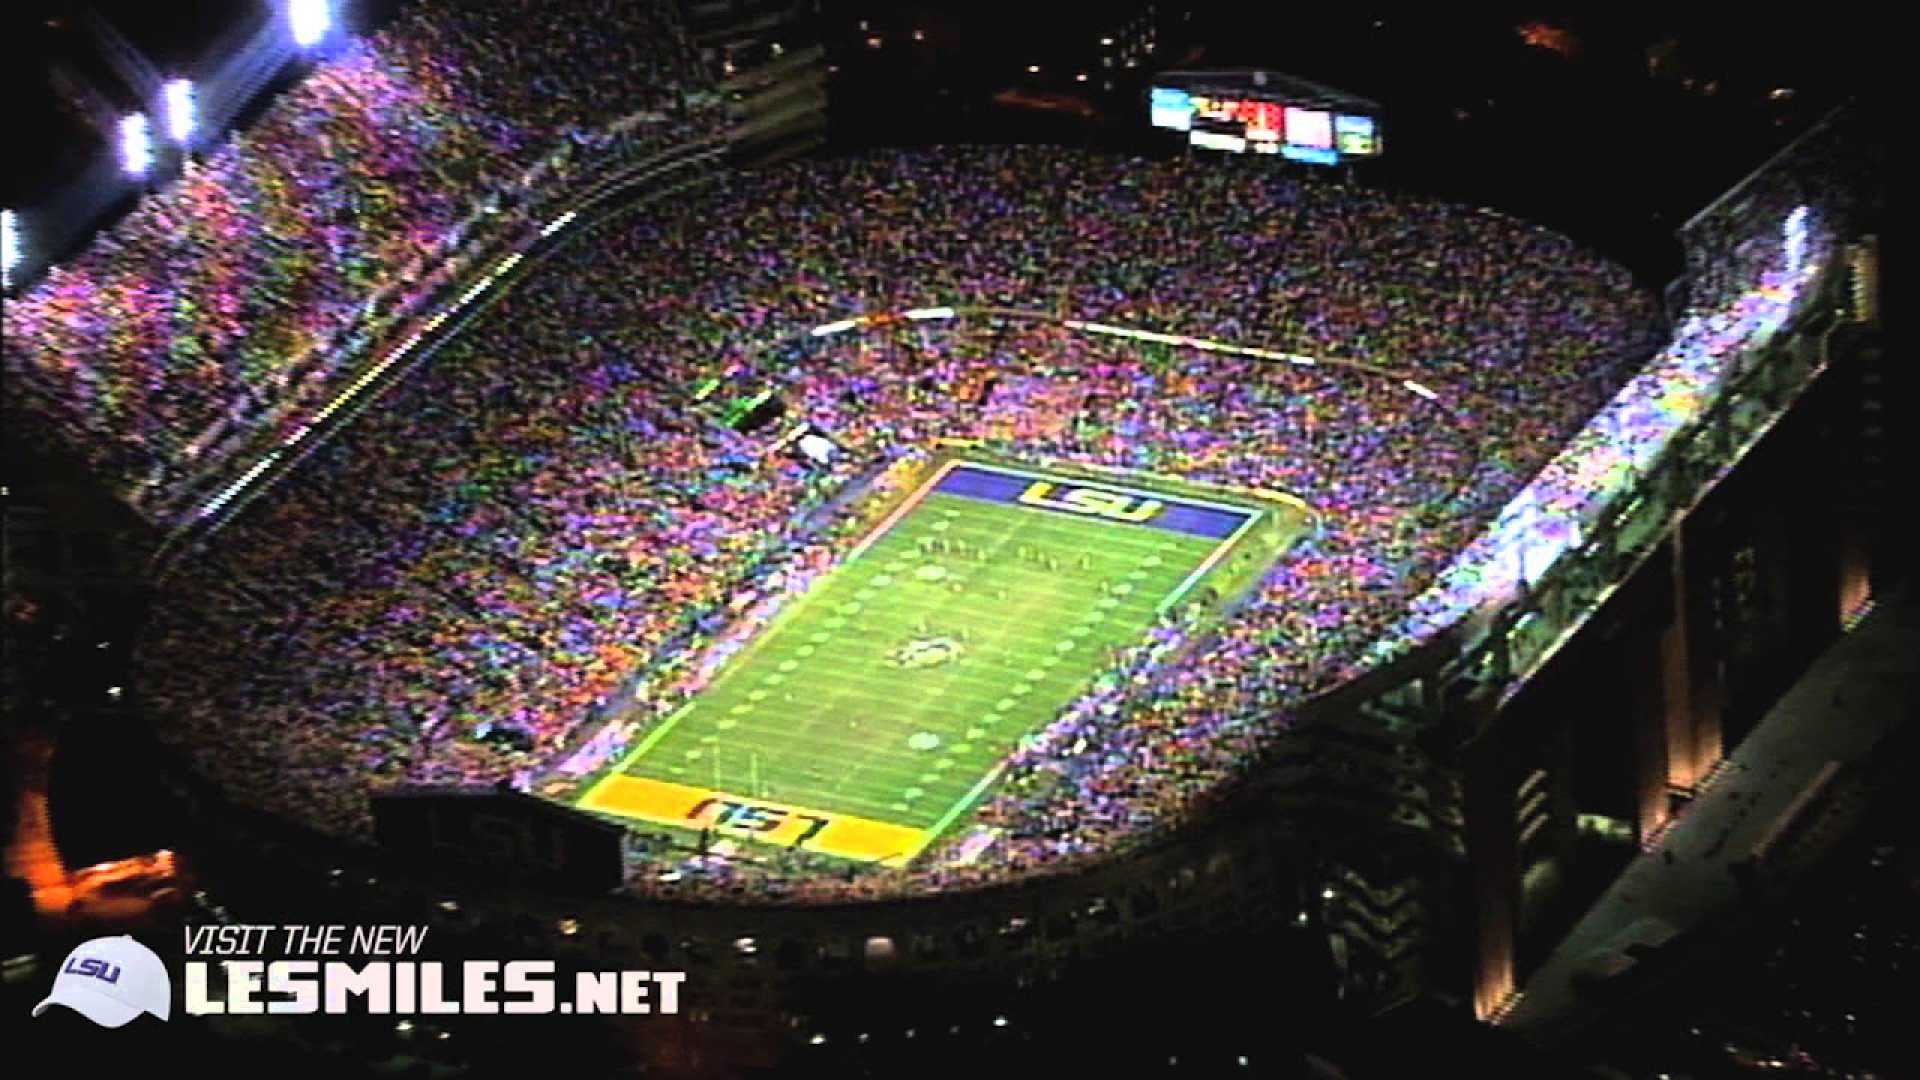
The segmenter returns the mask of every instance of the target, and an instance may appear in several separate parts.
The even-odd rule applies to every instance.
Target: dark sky
[[[0,197],[9,207],[31,202],[36,193],[74,173],[89,154],[100,151],[102,139],[94,106],[105,105],[123,111],[138,104],[103,47],[90,13],[106,24],[162,76],[194,76],[196,61],[221,37],[278,17],[285,0],[48,0],[7,0],[0,4],[0,35],[4,35],[0,80],[7,104],[5,120],[9,151],[0,162]],[[377,19],[396,7],[395,0],[335,0],[349,24]]]
[[[86,6],[63,0],[12,0],[0,15],[7,56],[3,69],[9,147],[0,191],[9,206],[26,202],[31,193],[71,172],[84,157],[98,148],[100,136],[82,116],[87,107],[59,86],[69,78],[100,94],[102,100],[122,109],[132,104],[100,50],[86,17]],[[225,26],[264,15],[262,6],[249,0],[152,0],[148,3],[107,1],[93,6],[160,71],[187,64]]]
[[[1386,6],[1161,2],[1160,13],[1185,33],[1165,35],[1153,64],[1191,68],[1263,67],[1300,75],[1383,104],[1388,152],[1362,179],[1488,205],[1552,225],[1606,250],[1656,281],[1678,270],[1671,229],[1831,107],[1851,97],[1875,94],[1890,67],[1876,60],[1891,39],[1870,22],[1837,18],[1724,17],[1681,7],[1610,6],[1559,15],[1535,9],[1433,5],[1415,11]],[[1100,34],[1143,3],[1047,4],[1044,22],[1031,13],[1040,5],[978,0],[970,4],[905,4],[875,24],[895,28],[884,50],[845,49],[834,123],[902,142],[984,137],[1013,129],[1005,110],[979,109],[978,96],[1009,84],[1080,94],[1073,76],[1087,67]],[[1139,127],[1146,111],[1138,86],[1105,100],[1089,95],[1126,125]],[[934,26],[934,41],[910,51],[894,48],[900,28]],[[844,22],[890,5],[836,4],[829,9]],[[1035,138],[1072,138],[1057,126]]]
[[[1806,12],[1788,18],[1754,8],[1737,17],[1682,5],[1597,7],[1567,14],[1498,6],[1461,14],[1435,5],[1413,12],[1348,4],[1162,3],[1156,13],[1172,27],[1148,65],[1264,67],[1304,76],[1383,102],[1389,152],[1373,179],[1492,205],[1587,236],[1617,236],[1623,228],[1663,231],[1745,172],[1812,118],[1849,96],[1874,94],[1887,77],[1893,35],[1875,21]],[[1111,141],[1142,138],[1145,110],[1137,83],[1087,95],[1103,112],[1096,124],[1049,128],[989,102],[1008,86],[1077,94],[1070,72],[1097,67],[1097,39],[1146,9],[1140,0],[969,0],[910,4],[884,0],[824,0],[820,30],[838,70],[833,107],[837,142],[859,144],[1017,138]],[[10,62],[4,63],[9,151],[0,167],[0,203],[25,207],[104,147],[87,117],[130,107],[134,100],[100,49],[86,12],[97,12],[161,72],[191,72],[196,55],[234,26],[278,16],[279,0],[14,0],[0,15]],[[397,0],[338,0],[349,25],[378,24]],[[888,38],[884,49],[867,49],[861,19]],[[1549,48],[1522,35],[1528,25],[1550,28]],[[1794,91],[1786,101],[1767,98],[1776,87]]]

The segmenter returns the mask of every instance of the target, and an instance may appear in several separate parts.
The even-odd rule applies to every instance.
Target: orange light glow
[[[180,895],[180,873],[174,853],[164,848],[151,854],[97,864],[75,871],[69,869],[57,847],[47,800],[47,784],[53,745],[45,735],[27,730],[13,743],[14,769],[21,782],[16,805],[16,830],[4,853],[7,873],[26,882],[36,913],[51,919],[104,920],[120,923],[145,917],[162,898]]]
[[[1532,22],[1517,27],[1516,32],[1523,42],[1531,46],[1548,50],[1568,59],[1576,58],[1581,51],[1581,44],[1578,38],[1565,29],[1540,22]]]

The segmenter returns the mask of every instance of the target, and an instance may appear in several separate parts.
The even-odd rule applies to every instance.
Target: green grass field
[[[879,532],[784,610],[689,704],[649,733],[618,767],[580,800],[588,808],[662,823],[708,826],[856,858],[909,858],[974,806],[1020,739],[1041,729],[1113,662],[1117,649],[1134,645],[1175,599],[1192,597],[1221,566],[1260,555],[1244,538],[1273,509],[1217,503],[1212,510],[1238,513],[1242,524],[1224,538],[1147,525],[936,490],[931,480]],[[1137,504],[1155,492],[1129,491]]]

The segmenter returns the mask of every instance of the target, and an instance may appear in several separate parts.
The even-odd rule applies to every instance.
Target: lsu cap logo
[[[53,1004],[65,1005],[103,1027],[115,1028],[123,1026],[142,1013],[149,1013],[163,1021],[169,1018],[171,995],[170,978],[162,961],[154,952],[130,936],[97,938],[73,949],[59,971],[49,995],[32,1009],[31,1015],[37,1018]]]

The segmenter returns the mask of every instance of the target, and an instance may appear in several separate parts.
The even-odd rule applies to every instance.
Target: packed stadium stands
[[[653,837],[635,840],[632,886],[643,893],[823,901],[964,887],[1079,865],[1183,820],[1275,748],[1300,704],[1377,664],[1415,616],[1458,617],[1448,565],[1608,402],[1668,422],[1776,312],[1748,299],[1794,296],[1795,273],[1828,250],[1815,181],[1782,170],[1734,211],[1692,225],[1693,294],[1676,333],[1624,270],[1558,235],[1487,210],[1310,181],[1251,161],[1145,161],[1057,148],[958,148],[809,161],[725,178],[681,198],[584,221],[567,245],[355,426],[177,566],[141,652],[140,694],[168,737],[240,800],[357,840],[369,833],[368,792],[399,781],[552,784],[552,766],[610,718],[625,724],[615,749],[677,704],[668,673],[794,566],[819,571],[845,553],[845,528],[816,529],[823,507],[939,439],[973,439],[1005,458],[1111,467],[1298,495],[1322,520],[1222,622],[1169,622],[1020,750],[968,826],[994,838],[959,867],[938,847],[908,871],[854,871],[797,851],[708,860]],[[10,306],[6,358],[28,401],[137,507],[168,525],[195,481],[257,434],[300,427],[356,372],[352,348],[466,271],[475,234],[512,238],[568,202],[570,177],[597,157],[704,135],[714,118],[689,96],[705,79],[666,9],[570,0],[565,20],[521,0],[423,7],[329,60],[262,118]],[[829,469],[769,451],[769,435],[731,430],[693,388],[765,389],[844,451]],[[1313,365],[1087,333],[1088,323],[1290,353]],[[1650,420],[1580,434],[1636,448],[1664,430]],[[1572,467],[1545,474],[1569,502],[1596,478]],[[620,63],[571,63],[585,45]]]
[[[6,366],[41,412],[138,510],[164,521],[179,491],[264,427],[294,428],[354,374],[348,337],[397,317],[464,265],[454,254],[481,234],[498,236],[529,220],[546,191],[563,188],[570,161],[638,140],[669,143],[708,123],[686,97],[704,84],[668,8],[579,0],[557,5],[493,0],[479,4],[437,4],[407,11],[377,36],[349,43],[273,104],[259,121],[205,154],[70,262],[9,303]],[[588,48],[608,62],[589,66],[569,61]]]
[[[402,780],[529,778],[642,672],[712,638],[737,602],[791,562],[830,563],[835,539],[807,536],[794,524],[849,482],[938,438],[978,438],[1012,456],[1086,462],[1297,493],[1330,523],[1282,563],[1229,624],[1188,641],[1171,664],[1147,649],[1021,754],[978,820],[1004,833],[977,866],[853,878],[753,862],[672,874],[674,890],[729,889],[727,875],[753,874],[743,892],[766,897],[882,893],[1070,865],[1180,817],[1284,728],[1289,704],[1351,675],[1366,643],[1655,345],[1656,308],[1621,270],[1549,233],[1487,212],[1305,183],[1267,172],[1026,148],[880,154],[746,175],[677,203],[595,227],[251,516],[240,518],[174,580],[147,658],[149,700],[204,765],[256,800],[357,835],[366,829],[366,786]],[[1048,320],[957,319],[826,338],[811,352],[776,347],[836,319],[931,305],[990,305],[1278,348],[1380,368],[1293,365],[1097,339]],[[831,472],[763,453],[765,440],[725,430],[695,406],[687,388],[708,377],[774,382],[788,405],[849,451]],[[525,754],[467,736],[504,727],[524,734]],[[1391,374],[1420,377],[1447,408],[1407,392]],[[959,392],[990,374],[1001,381],[983,405]]]

